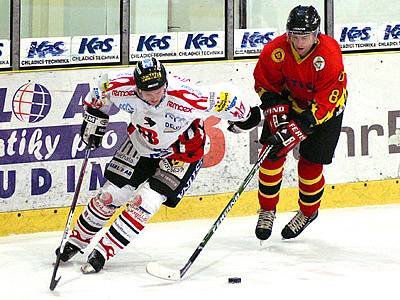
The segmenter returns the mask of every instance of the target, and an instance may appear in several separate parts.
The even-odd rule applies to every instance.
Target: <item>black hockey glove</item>
[[[92,147],[95,149],[101,146],[102,139],[105,134],[107,125],[109,121],[109,116],[97,109],[86,106],[83,115],[83,122],[81,128],[80,134],[82,139],[84,143],[89,144],[90,139],[92,142]]]
[[[289,121],[289,100],[285,97],[277,93],[271,92],[264,92],[260,98],[263,103],[259,106],[263,111],[266,124],[267,123],[271,133],[274,134],[278,131],[278,129],[286,125],[288,125]]]
[[[307,138],[307,135],[301,127],[295,120],[291,120],[288,124],[280,128],[276,133],[267,137],[260,136],[260,143],[270,145],[274,145],[271,151],[268,155],[268,158],[275,161],[283,157],[290,151],[299,143]]]
[[[228,121],[229,125],[227,129],[229,131],[235,133],[240,133],[244,131],[244,130],[248,130],[256,126],[260,123],[261,119],[261,116],[260,111],[258,107],[251,107],[249,117],[244,121],[235,121],[237,122]]]

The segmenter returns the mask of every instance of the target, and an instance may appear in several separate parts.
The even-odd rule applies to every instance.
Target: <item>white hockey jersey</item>
[[[191,83],[189,79],[185,79],[170,75],[168,77],[167,91],[164,99],[156,106],[149,105],[138,97],[137,90],[133,74],[134,68],[130,68],[123,72],[113,72],[103,75],[84,102],[88,106],[99,109],[106,114],[110,110],[112,103],[119,108],[131,114],[131,124],[128,128],[128,133],[135,148],[141,156],[156,158],[166,157],[187,162],[199,160],[204,154],[205,137],[203,119],[211,115],[231,121],[245,121],[249,116],[251,106],[241,97],[233,86],[197,86]]]

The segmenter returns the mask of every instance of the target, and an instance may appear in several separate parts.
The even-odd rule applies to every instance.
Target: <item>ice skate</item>
[[[255,232],[256,236],[260,241],[261,244],[263,240],[267,240],[270,236],[272,232],[273,223],[275,218],[275,211],[270,211],[260,208],[259,214],[259,218],[256,227]]]
[[[82,273],[85,274],[97,273],[103,269],[105,263],[105,259],[104,257],[98,250],[94,249],[91,253],[88,258],[88,260],[81,268]]]
[[[66,262],[68,261],[79,252],[83,253],[80,248],[71,243],[67,241],[64,247],[63,251],[60,255],[60,260],[64,262]],[[60,247],[58,247],[55,252],[56,256],[57,254],[57,257],[60,251]]]
[[[309,224],[317,218],[318,214],[318,210],[317,209],[310,217],[306,217],[301,211],[298,211],[297,213],[283,229],[281,233],[283,239],[289,239],[297,237]]]

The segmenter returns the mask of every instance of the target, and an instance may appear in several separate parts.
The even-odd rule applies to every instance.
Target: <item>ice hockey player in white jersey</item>
[[[188,81],[168,74],[162,64],[153,57],[138,62],[135,68],[128,68],[122,72],[111,72],[102,76],[84,101],[83,123],[81,129],[81,137],[85,143],[91,142],[93,147],[99,147],[106,130],[109,118],[107,114],[113,104],[131,114],[131,123],[127,129],[127,138],[106,167],[104,175],[107,181],[94,197],[90,199],[76,223],[60,256],[61,261],[67,261],[87,247],[96,233],[102,229],[120,206],[128,204],[95,246],[81,270],[84,274],[100,272],[105,263],[137,237],[162,204],[171,207],[176,207],[196,176],[202,164],[206,137],[204,130],[203,119],[211,115],[233,122],[240,129],[248,129],[259,123],[261,117],[258,107],[252,107],[231,87],[224,85],[219,86],[201,87],[193,85]]]

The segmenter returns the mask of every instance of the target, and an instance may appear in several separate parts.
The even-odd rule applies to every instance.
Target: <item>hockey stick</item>
[[[273,146],[267,146],[264,150],[260,155],[258,159],[240,186],[237,192],[233,196],[219,216],[201,242],[195,250],[187,262],[184,267],[179,270],[175,270],[167,268],[155,262],[151,262],[146,265],[146,270],[149,274],[163,279],[176,281],[182,279],[185,274],[196,259],[205,246],[234,205],[240,196],[243,191],[259,168],[261,164],[271,150]]]
[[[58,283],[61,278],[61,276],[56,280],[56,275],[60,262],[60,256],[64,249],[71,223],[82,184],[83,179],[88,161],[91,149],[92,142],[90,140],[85,149],[85,153],[84,160],[81,167],[80,173],[72,202],[68,216],[66,225],[63,234],[56,260],[54,267],[50,285],[50,290],[54,290]]]

